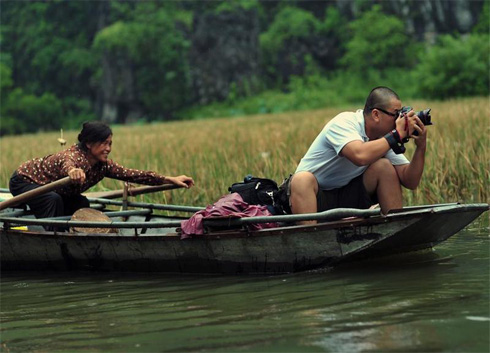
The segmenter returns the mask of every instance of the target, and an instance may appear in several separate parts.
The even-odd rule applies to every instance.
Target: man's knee
[[[378,176],[397,176],[396,170],[389,160],[386,158],[381,158],[369,166],[366,172],[374,174]]]
[[[302,171],[304,172],[299,172],[294,175],[291,181],[291,195],[301,193],[314,191],[315,195],[318,191],[318,183],[315,176],[310,172]]]
[[[381,158],[369,166],[364,173],[363,177],[363,181],[366,191],[371,195],[376,191],[380,184],[388,183],[388,184],[396,186],[396,185],[400,185],[398,176],[396,171],[394,167],[389,160],[385,158]]]
[[[291,181],[291,188],[290,203],[292,214],[314,213],[317,212],[317,206],[316,195],[318,191],[318,183],[314,175],[309,172],[298,172],[293,177]],[[303,221],[298,224],[311,224],[316,223],[316,221]]]

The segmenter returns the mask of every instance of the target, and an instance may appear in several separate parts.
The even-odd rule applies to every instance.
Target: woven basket
[[[107,215],[100,211],[94,209],[88,208],[81,208],[75,212],[71,218],[72,221],[79,221],[102,222],[106,222],[110,223],[111,219]],[[116,233],[119,231],[115,228],[99,228],[77,227],[71,227],[69,232],[76,233]]]

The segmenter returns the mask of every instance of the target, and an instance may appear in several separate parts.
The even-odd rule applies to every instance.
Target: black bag
[[[278,188],[278,191],[274,193],[274,197],[276,208],[281,210],[281,214],[292,214],[290,206],[290,185],[292,177],[292,174],[291,174],[286,178],[284,180]]]
[[[247,175],[243,182],[235,183],[228,189],[231,193],[238,193],[246,203],[253,205],[260,205],[273,206],[275,205],[274,198],[275,193],[279,190],[276,182],[270,179],[253,177],[252,175]]]

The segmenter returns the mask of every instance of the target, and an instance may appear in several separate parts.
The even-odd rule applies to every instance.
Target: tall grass
[[[196,186],[189,190],[175,190],[170,192],[139,196],[140,200],[180,204],[203,205],[213,202],[221,195],[227,193],[227,187],[250,173],[256,176],[272,178],[279,182],[295,170],[297,164],[326,122],[340,112],[339,108],[243,117],[238,118],[175,122],[140,126],[114,126],[113,149],[110,157],[128,167],[154,170],[167,175],[187,174],[195,178]],[[415,191],[404,190],[405,205],[461,201],[466,202],[488,202],[489,168],[489,131],[490,103],[488,98],[472,98],[441,102],[415,101],[409,103],[418,110],[431,106],[434,126],[429,127],[425,172],[419,188]],[[35,135],[4,137],[0,139],[0,185],[6,187],[11,173],[25,160],[54,153],[62,149],[57,142],[58,133],[40,133]],[[92,190],[120,189],[123,184],[119,181],[105,179]],[[68,143],[75,143],[78,131],[67,131],[64,136]],[[409,159],[413,153],[414,145],[409,142],[406,155]],[[351,110],[359,108],[352,105]]]

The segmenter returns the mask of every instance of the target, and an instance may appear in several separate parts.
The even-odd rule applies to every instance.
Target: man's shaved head
[[[393,99],[400,100],[399,96],[392,90],[389,87],[379,86],[372,89],[366,100],[365,106],[363,112],[365,116],[369,115],[374,108],[388,109]]]

